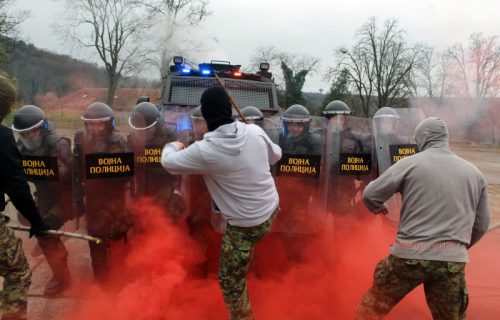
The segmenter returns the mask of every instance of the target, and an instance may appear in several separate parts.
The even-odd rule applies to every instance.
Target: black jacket
[[[0,211],[4,210],[6,204],[4,194],[7,194],[18,211],[32,224],[40,223],[41,219],[31,194],[27,180],[22,168],[21,161],[21,156],[17,148],[12,131],[6,127],[0,124]]]

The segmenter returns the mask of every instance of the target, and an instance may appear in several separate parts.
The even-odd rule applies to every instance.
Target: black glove
[[[50,227],[42,221],[40,221],[31,225],[31,228],[29,233],[29,237],[38,236],[36,237],[47,235],[42,232],[45,231],[50,230]]]

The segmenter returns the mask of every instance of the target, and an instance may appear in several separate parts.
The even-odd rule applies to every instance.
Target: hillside
[[[0,68],[16,78],[20,92],[20,99],[23,104],[43,104],[47,102],[47,97],[52,97],[48,100],[74,93],[87,88],[107,88],[107,74],[105,69],[95,64],[79,60],[67,55],[62,55],[43,50],[23,41],[14,42],[8,38],[0,38],[0,43],[8,51],[11,58],[7,63],[0,63]],[[161,84],[135,77],[125,77],[121,80],[120,87],[130,87],[159,88]],[[101,89],[90,95],[96,95],[99,99],[103,100],[101,93]],[[77,103],[74,100],[71,104]]]

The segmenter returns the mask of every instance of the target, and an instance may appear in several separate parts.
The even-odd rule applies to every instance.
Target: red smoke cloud
[[[75,312],[71,319],[200,319],[217,318],[226,311],[216,279],[196,280],[189,275],[190,268],[202,262],[204,258],[202,250],[195,241],[190,238],[185,224],[175,225],[168,220],[161,209],[155,206],[147,199],[143,199],[134,206],[135,220],[134,230],[128,239],[128,244],[113,243],[111,262],[112,267],[111,286],[104,289],[94,286],[90,287],[85,295],[89,298]]]
[[[257,245],[254,262],[248,277],[249,291],[256,319],[354,319],[354,308],[371,285],[375,264],[389,254],[389,246],[395,238],[395,226],[383,217],[369,215],[365,220],[333,219],[329,215],[323,224],[325,229],[309,238],[305,263],[292,263],[286,259],[285,248],[289,243],[282,241],[278,233],[271,233]],[[145,199],[136,204],[136,225],[127,245],[115,244],[113,259],[113,286],[103,290],[91,286],[86,294],[89,298],[84,301],[70,318],[78,319],[229,319],[217,281],[216,267],[211,269],[207,277],[199,278],[192,276],[192,272],[198,264],[204,260],[204,251],[198,243],[190,238],[187,226],[183,224],[174,225],[166,219],[163,212]],[[391,313],[387,319],[430,319],[430,313],[426,306],[421,286],[405,298]],[[218,266],[218,243],[216,250],[211,250],[208,257],[211,262]]]

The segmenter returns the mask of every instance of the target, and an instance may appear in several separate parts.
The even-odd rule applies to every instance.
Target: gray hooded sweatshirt
[[[422,121],[415,129],[415,139],[419,153],[401,160],[388,169],[385,173],[368,185],[363,193],[363,199],[368,209],[376,213],[386,211],[385,203],[394,193],[401,192],[403,203],[400,214],[397,239],[391,248],[391,254],[397,257],[409,259],[420,259],[459,262],[468,262],[467,249],[476,243],[488,229],[490,217],[490,211],[487,196],[487,186],[484,176],[475,166],[459,157],[450,150],[448,144],[448,130],[443,120],[433,117]]]

